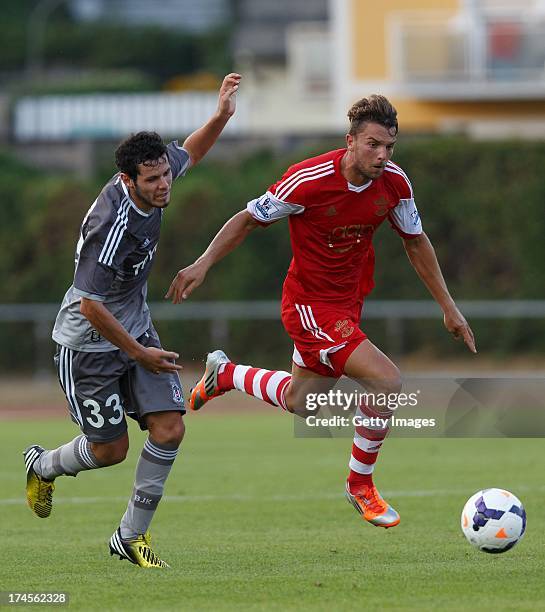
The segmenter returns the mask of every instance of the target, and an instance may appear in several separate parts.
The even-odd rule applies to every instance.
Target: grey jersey
[[[146,303],[147,281],[157,247],[163,210],[156,208],[147,214],[140,210],[130,198],[127,189],[118,173],[106,185],[84,218],[76,250],[74,282],[65,295],[54,325],[52,337],[57,344],[79,351],[92,352],[112,351],[117,348],[99,334],[80,312],[80,301],[82,297],[103,302],[105,306],[131,336],[137,338],[147,330],[151,321],[148,307]],[[174,141],[167,146],[167,152],[174,179],[184,175],[190,164],[189,154]]]

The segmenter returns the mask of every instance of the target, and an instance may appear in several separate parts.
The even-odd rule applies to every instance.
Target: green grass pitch
[[[125,464],[58,480],[52,517],[38,520],[24,505],[24,473],[21,450],[35,441],[51,449],[78,433],[68,420],[0,423],[2,548],[0,591],[68,591],[72,610],[349,610],[360,609],[420,610],[545,610],[545,524],[542,440],[388,439],[376,468],[376,484],[401,514],[401,525],[387,531],[365,524],[342,497],[350,448],[350,439],[295,439],[291,417],[257,406],[255,414],[206,413],[186,416],[187,434],[152,527],[156,551],[172,565],[172,571],[144,570],[108,555],[107,543],[123,512],[131,489],[136,459],[145,436],[131,424],[131,452]],[[488,485],[509,489],[522,499],[528,514],[528,531],[518,546],[503,555],[486,555],[475,550],[463,539],[458,522],[462,506],[473,492]]]

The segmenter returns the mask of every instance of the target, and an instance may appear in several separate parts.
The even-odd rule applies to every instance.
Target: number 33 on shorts
[[[115,393],[106,398],[105,405],[106,410],[103,409],[98,402],[92,399],[87,399],[83,401],[83,407],[90,411],[88,416],[85,416],[86,421],[92,426],[98,429],[104,427],[106,419],[110,425],[118,425],[123,419],[124,412],[122,403],[119,394]],[[107,416],[113,413],[113,416]]]

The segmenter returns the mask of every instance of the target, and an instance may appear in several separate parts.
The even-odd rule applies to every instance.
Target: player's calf
[[[316,415],[320,410],[320,406],[317,407],[315,401],[309,401],[321,395],[327,395],[337,382],[337,378],[333,377],[327,377],[308,372],[300,368],[296,368],[294,373],[285,389],[285,399],[286,409],[293,414],[304,419],[311,415]]]
[[[391,410],[378,410],[363,404],[357,410],[354,417],[356,424],[349,464],[350,470],[348,480],[350,487],[357,489],[364,486],[373,486],[373,473],[378,456],[389,430],[390,419],[393,413]]]

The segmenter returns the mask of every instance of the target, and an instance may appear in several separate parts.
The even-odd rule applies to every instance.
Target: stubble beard
[[[140,190],[136,184],[135,187],[135,193],[141,202],[147,206],[153,208],[158,208],[162,209],[167,207],[170,201],[170,197],[164,201],[156,202],[146,197]]]
[[[357,169],[358,172],[364,181],[367,182],[374,179],[379,178],[380,174],[378,175],[371,175],[370,173],[360,166],[358,166]]]

